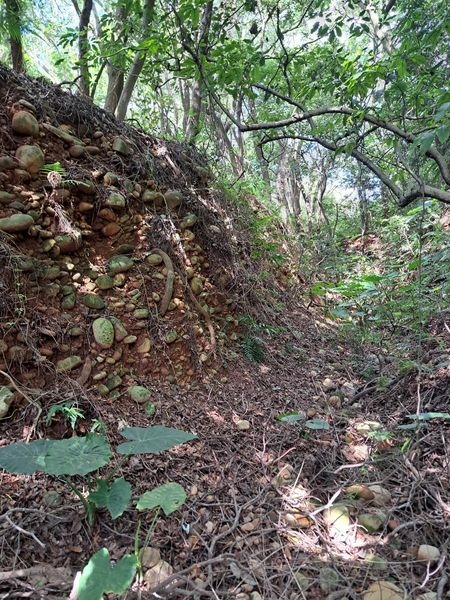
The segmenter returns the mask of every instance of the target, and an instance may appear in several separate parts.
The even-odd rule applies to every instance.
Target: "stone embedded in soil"
[[[112,192],[108,197],[105,202],[105,204],[108,208],[121,210],[125,208],[126,204],[126,201],[123,195],[117,192]]]
[[[100,275],[95,281],[96,286],[101,290],[107,290],[113,288],[114,282],[113,284],[113,279],[108,275]]]
[[[63,359],[57,361],[56,368],[57,372],[64,372],[72,370],[76,368],[82,364],[82,360],[80,356],[73,355]]]
[[[421,561],[430,562],[437,562],[439,559],[441,554],[439,548],[429,545],[423,544],[419,546],[417,553],[417,560]]]
[[[81,248],[82,243],[82,239],[81,232],[75,230],[70,234],[61,234],[55,237],[55,243],[59,248],[62,253],[69,253],[74,252]]]
[[[9,410],[13,397],[13,393],[10,389],[3,385],[0,389],[0,418],[4,418],[7,414]]]
[[[18,111],[13,115],[12,122],[11,126],[13,131],[21,135],[30,136],[36,137],[39,133],[39,124],[35,117],[30,113],[26,111]]]
[[[143,386],[131,386],[128,390],[130,397],[135,401],[140,404],[147,402],[150,398],[151,394],[150,390]]]
[[[142,195],[142,202],[149,204],[154,204],[158,208],[162,206],[164,202],[164,195],[159,192],[145,189]]]
[[[105,185],[114,186],[118,183],[118,175],[112,172],[108,172],[104,175],[103,179],[103,183],[104,181]]]
[[[362,595],[363,600],[404,600],[404,594],[402,590],[390,581],[381,580],[372,583]]]
[[[386,519],[386,516],[381,514],[363,513],[358,516],[358,524],[362,527],[369,533],[373,533],[379,530],[383,525]]]
[[[185,229],[193,227],[197,222],[198,221],[198,217],[194,214],[190,213],[184,217],[180,223],[180,227],[181,229]]]
[[[168,190],[164,195],[164,200],[166,204],[168,209],[174,209],[180,206],[182,202],[183,198],[182,193],[176,190]]]
[[[144,547],[140,552],[140,559],[141,563],[144,568],[149,569],[155,566],[161,560],[160,551],[158,548],[148,547]]]
[[[137,352],[141,354],[144,354],[148,353],[151,349],[151,342],[150,338],[147,337],[143,339],[143,340],[137,348]]]
[[[21,167],[31,174],[36,174],[43,167],[45,160],[44,154],[39,146],[31,145],[22,145],[17,148],[15,155]]]
[[[129,345],[135,343],[137,340],[137,336],[133,335],[128,335],[123,339],[123,343]]]
[[[249,421],[247,420],[238,420],[236,424],[238,429],[241,431],[244,431],[249,430],[251,425]]]
[[[148,585],[150,589],[158,585],[173,574],[174,569],[170,564],[165,561],[161,560],[155,565],[146,571],[144,575],[144,582]]]
[[[330,534],[333,535],[344,533],[347,531],[350,525],[350,516],[348,508],[342,504],[337,504],[330,507],[323,512],[323,517],[325,522],[329,529]]]
[[[162,257],[160,255],[156,254],[151,254],[146,258],[146,262],[151,265],[154,266],[160,265],[163,261]]]
[[[102,233],[107,237],[112,237],[118,234],[122,231],[122,228],[118,224],[114,222],[110,222],[102,228]]]
[[[108,349],[113,345],[114,341],[114,328],[112,322],[106,318],[101,317],[93,321],[92,327],[95,340],[100,347],[104,349]]]
[[[129,271],[134,265],[133,260],[129,257],[125,255],[116,255],[111,258],[108,262],[108,270],[111,275],[115,275]]]
[[[81,302],[89,308],[94,309],[101,309],[105,308],[106,304],[103,298],[92,293],[86,293],[81,298]]]
[[[390,504],[391,500],[391,493],[385,488],[378,484],[368,485],[370,491],[375,495],[371,501],[374,506],[381,507]]]
[[[115,249],[114,254],[118,255],[122,255],[133,254],[134,250],[134,246],[131,244],[124,243],[126,244],[122,244]]]
[[[94,209],[94,205],[93,204],[88,202],[83,201],[79,203],[77,209],[81,214],[87,213],[93,210]]]
[[[12,157],[5,155],[4,156],[0,156],[0,172],[8,170],[13,169],[16,163]]]
[[[136,319],[144,319],[148,318],[149,314],[149,310],[146,308],[139,308],[135,310],[134,309],[133,316]]]
[[[22,214],[15,214],[1,219],[0,220],[0,230],[9,233],[17,233],[21,232],[26,231],[34,224],[34,219],[30,215]]]
[[[16,196],[15,195],[5,191],[0,191],[0,204],[5,205],[7,205],[16,200]]]
[[[61,302],[61,307],[65,310],[69,310],[73,309],[76,303],[76,294],[74,293],[70,293],[63,298]]]
[[[105,382],[105,384],[109,391],[111,391],[116,388],[120,386],[122,383],[122,378],[118,375],[111,375]]]
[[[166,343],[169,344],[174,343],[178,338],[178,334],[176,330],[171,330],[166,334],[164,338]]]
[[[128,335],[127,331],[120,320],[119,319],[115,317],[111,317],[110,319],[113,325],[115,337],[115,340],[119,342],[123,340],[125,340]]]
[[[324,391],[329,391],[336,388],[337,387],[335,383],[329,378],[325,378],[322,383],[322,388],[323,386]]]
[[[85,155],[85,147],[77,144],[70,147],[69,150],[70,155],[74,158],[79,158]]]
[[[202,293],[203,289],[203,282],[201,278],[197,277],[193,277],[190,283],[190,286],[192,290],[195,295],[199,295]]]
[[[130,148],[127,143],[124,139],[120,137],[116,137],[113,141],[113,143],[112,147],[115,152],[124,156],[128,156],[131,152]]]

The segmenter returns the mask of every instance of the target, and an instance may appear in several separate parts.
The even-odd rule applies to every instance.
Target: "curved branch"
[[[389,178],[387,174],[383,171],[369,158],[364,154],[358,150],[354,149],[350,153],[356,160],[368,168],[393,194],[396,198],[400,207],[405,207],[417,199],[426,197],[438,200],[446,204],[450,204],[450,192],[427,184],[418,183],[411,191],[406,194]],[[318,144],[334,152],[338,150],[339,146],[335,143],[321,138],[287,134],[268,138],[261,142],[261,145],[282,139],[297,139]]]

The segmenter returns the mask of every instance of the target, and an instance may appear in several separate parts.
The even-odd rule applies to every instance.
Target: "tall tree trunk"
[[[123,121],[125,118],[130,100],[136,84],[145,62],[146,56],[146,51],[137,51],[129,71],[118,102],[116,110],[116,115],[119,120]],[[141,27],[142,33],[141,39],[144,40],[147,36],[152,19],[152,15],[155,4],[155,0],[145,0]]]
[[[104,105],[104,109],[114,114],[116,110],[118,102],[123,90],[124,82],[124,74],[123,70],[112,63],[111,60],[107,60],[107,91]],[[125,21],[126,15],[125,7],[119,4],[116,9],[115,20],[118,25]],[[126,36],[123,36],[122,30],[120,30],[121,35],[115,36],[112,41],[126,42]],[[121,39],[122,35],[124,39]]]
[[[5,0],[6,14],[11,60],[13,70],[19,72],[24,72],[24,60],[22,40],[21,29],[23,9],[20,0]]]
[[[124,85],[124,75],[123,70],[116,67],[110,63],[108,63],[107,70],[107,74],[108,80],[106,97],[104,106],[105,110],[109,111],[114,114],[116,110]]]
[[[80,91],[83,96],[89,97],[90,93],[90,76],[89,65],[87,60],[87,56],[89,45],[88,38],[89,30],[88,32],[90,18],[93,6],[93,0],[84,0],[83,7],[80,14],[79,25],[79,41],[78,45],[79,51],[80,90]]]
[[[200,121],[202,109],[202,97],[203,87],[202,80],[199,73],[198,77],[193,83],[189,115],[187,126],[186,139],[188,143],[194,143],[200,131]],[[198,58],[200,62],[207,55],[208,49],[208,44],[209,32],[211,24],[213,8],[213,0],[210,0],[204,5],[202,14],[197,46]]]

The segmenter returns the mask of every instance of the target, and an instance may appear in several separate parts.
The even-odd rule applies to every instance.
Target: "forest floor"
[[[215,192],[199,156],[181,144],[161,142],[114,121],[112,117],[49,85],[0,71],[4,104],[0,110],[0,224],[1,300],[0,377],[12,400],[0,421],[0,447],[31,439],[61,439],[88,433],[93,424],[102,425],[112,448],[122,441],[122,428],[161,425],[195,433],[198,438],[155,456],[139,455],[109,465],[132,485],[133,498],[165,482],[179,482],[189,495],[182,508],[167,517],[130,508],[116,521],[103,509],[89,528],[79,498],[57,477],[0,473],[0,598],[68,598],[76,574],[99,548],[106,547],[114,561],[146,543],[144,578],[127,593],[126,598],[277,600],[356,598],[394,600],[406,597],[440,600],[448,596],[449,482],[449,421],[435,415],[413,429],[396,429],[412,421],[406,416],[417,413],[447,413],[450,394],[448,358],[450,342],[449,314],[435,319],[422,346],[423,369],[393,377],[388,358],[378,348],[357,346],[315,308],[307,308],[283,269],[274,267],[269,274],[252,256],[246,213]],[[61,163],[70,186],[49,185],[44,174],[21,169],[19,148],[39,144],[47,164]],[[99,317],[122,325],[111,344],[102,347],[91,328]],[[16,114],[25,110],[36,117],[39,134],[33,133],[34,121],[20,115],[31,128],[29,136],[11,126]],[[154,415],[129,395],[131,385],[148,387]],[[79,413],[71,426],[70,414],[51,410],[69,400]],[[112,273],[110,260],[119,256],[127,271]],[[173,284],[166,312],[160,314],[173,268]],[[171,256],[171,269],[151,251],[156,248]],[[72,482],[87,493],[86,480],[75,476]],[[76,230],[83,245],[72,244]]]

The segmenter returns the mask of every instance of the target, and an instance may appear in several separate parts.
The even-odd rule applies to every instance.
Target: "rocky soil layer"
[[[50,99],[38,100],[9,76],[0,84],[5,101],[0,112],[0,255],[2,278],[0,369],[16,375],[22,383],[42,388],[61,375],[112,401],[127,391],[138,404],[149,399],[148,383],[156,377],[187,387],[200,370],[205,378],[216,376],[215,359],[229,340],[236,340],[237,323],[232,295],[225,290],[233,279],[232,232],[224,223],[225,215],[218,198],[207,190],[208,172],[194,152],[175,144],[170,146],[126,128],[101,111],[76,99],[87,115],[75,115],[68,105],[75,99],[57,90]],[[2,402],[1,416],[8,414],[8,402]]]

